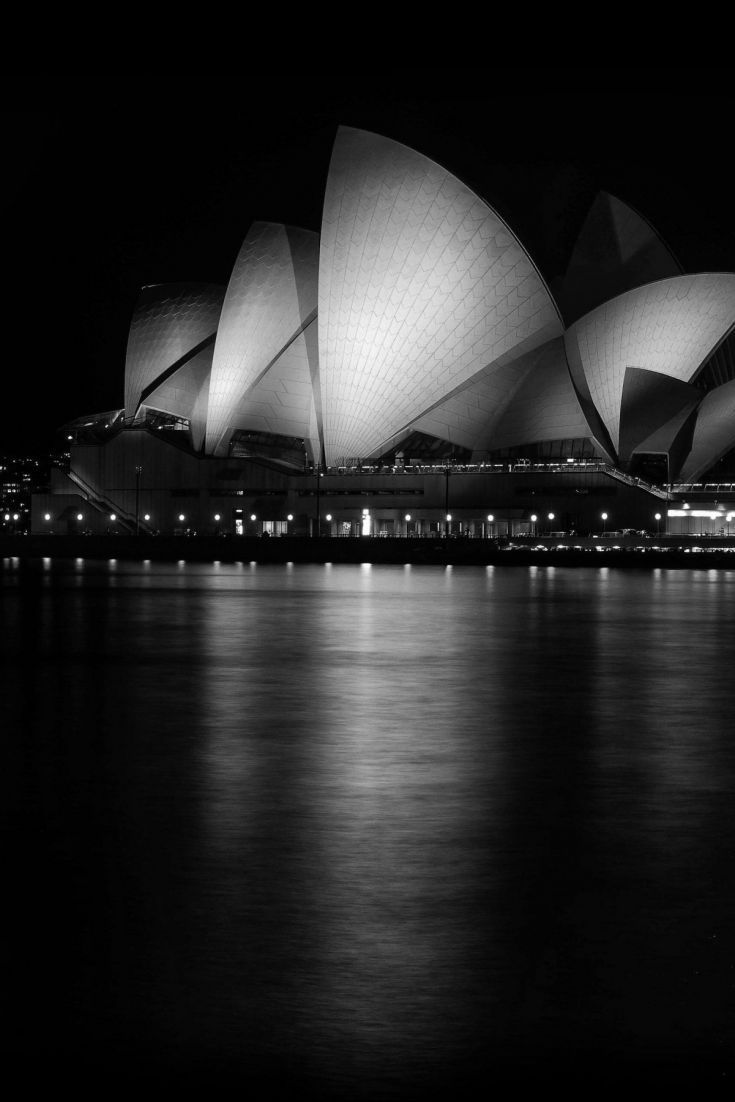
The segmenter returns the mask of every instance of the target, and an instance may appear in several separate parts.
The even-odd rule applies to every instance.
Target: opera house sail
[[[389,137],[341,126],[331,152],[319,230],[256,220],[246,234],[226,286],[186,282],[144,286],[133,313],[128,339],[122,408],[77,419],[63,429],[73,451],[67,483],[56,489],[89,504],[86,511],[140,526],[140,479],[147,481],[145,511],[152,530],[211,526],[215,515],[227,530],[244,531],[249,517],[273,524],[313,524],[309,472],[413,470],[413,496],[382,485],[383,507],[393,492],[392,530],[407,529],[420,505],[427,525],[445,513],[430,467],[461,463],[486,480],[462,483],[466,516],[501,511],[526,523],[531,493],[562,499],[561,484],[487,482],[493,470],[543,460],[565,465],[567,489],[583,461],[598,468],[594,494],[612,498],[637,480],[637,491],[701,478],[735,448],[735,273],[685,271],[647,220],[621,199],[601,191],[593,202],[570,253],[565,276],[549,284],[514,230],[489,203],[437,162]],[[365,487],[324,490],[344,498],[338,526],[351,533],[378,499]],[[572,520],[593,507],[561,502]],[[134,507],[129,471],[138,471]]]

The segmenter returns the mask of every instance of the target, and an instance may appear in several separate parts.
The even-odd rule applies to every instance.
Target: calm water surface
[[[469,1091],[472,1081],[575,1083],[595,1094],[611,1083],[690,1079],[728,1085],[732,1079],[735,1016],[735,748],[731,681],[735,662],[735,572],[650,570],[143,564],[6,561],[2,572],[2,727],[16,767],[6,805],[17,876],[11,898],[14,1026],[11,1053],[33,1079],[145,1083],[252,1084],[323,1096],[373,1098]]]

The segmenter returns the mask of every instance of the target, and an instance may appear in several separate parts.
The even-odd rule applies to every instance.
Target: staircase
[[[70,480],[77,486],[85,500],[90,506],[100,513],[109,516],[113,512],[116,516],[116,522],[130,534],[135,534],[140,531],[152,534],[154,529],[140,518],[136,524],[136,517],[132,514],[123,510],[109,498],[102,494],[72,469],[69,469],[67,473]]]

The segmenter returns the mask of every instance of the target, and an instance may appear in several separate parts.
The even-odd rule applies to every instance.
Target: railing
[[[672,493],[681,494],[686,494],[697,493],[710,495],[714,493],[735,493],[735,483],[729,482],[721,482],[719,483],[696,483],[672,484],[669,488]]]
[[[132,514],[122,509],[114,502],[88,483],[78,474],[70,468],[67,473],[71,481],[81,489],[87,502],[100,513],[114,513],[118,522],[119,521],[134,534],[138,530],[142,530],[151,534],[153,530],[150,525],[136,517]]]

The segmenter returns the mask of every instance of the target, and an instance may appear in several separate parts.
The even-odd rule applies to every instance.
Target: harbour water
[[[8,559],[2,568],[2,727],[13,765],[6,803],[13,883],[5,904],[12,921],[11,1056],[31,1082],[74,1082],[80,1091],[106,1083],[291,1088],[303,1097],[423,1097],[469,1091],[471,1083],[572,1085],[594,1097],[612,1084],[729,1083],[735,1071],[735,745],[731,680],[735,662],[735,571],[404,566],[199,564]]]

